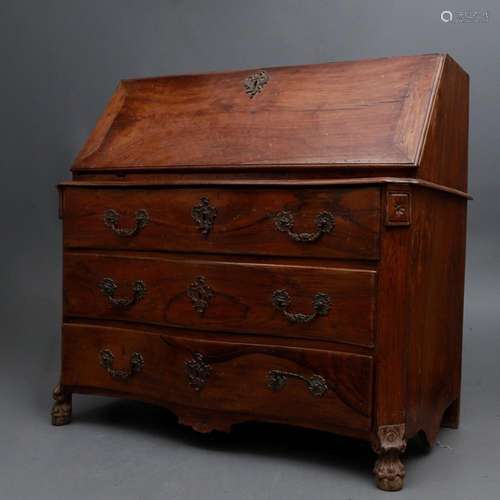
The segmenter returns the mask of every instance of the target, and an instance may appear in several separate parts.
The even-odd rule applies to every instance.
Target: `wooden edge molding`
[[[412,185],[436,190],[471,200],[473,199],[471,195],[462,191],[428,181],[414,178],[375,177],[342,179],[295,180],[283,179],[202,179],[173,179],[169,181],[154,182],[130,181],[125,176],[123,181],[68,181],[58,184],[57,188],[67,188],[71,187],[86,188],[153,188],[176,187],[214,186],[229,187],[318,187],[364,185],[378,185],[393,184]]]
[[[418,145],[415,157],[415,162],[417,165],[421,165],[426,145],[429,139],[429,131],[432,121],[432,115],[433,111],[436,107],[437,99],[438,101],[439,89],[442,84],[445,65],[447,59],[451,57],[446,53],[442,53],[439,62],[438,70],[435,74],[427,110],[426,111],[426,115],[424,123],[423,132],[420,136],[420,141]]]
[[[347,170],[354,169],[389,168],[398,170],[407,169],[418,170],[419,164],[414,160],[408,157],[408,161],[386,162],[373,161],[359,162],[348,161],[344,162],[306,163],[256,163],[252,164],[248,163],[234,164],[194,164],[146,165],[129,166],[125,165],[93,166],[90,164],[80,165],[75,162],[70,169],[73,174],[80,174],[118,173],[163,172],[175,173],[212,172],[224,172],[253,173],[273,171],[327,171],[331,169]]]

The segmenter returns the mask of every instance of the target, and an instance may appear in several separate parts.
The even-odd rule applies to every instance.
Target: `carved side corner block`
[[[72,407],[72,398],[71,393],[66,390],[60,383],[54,389],[53,394],[53,398],[55,402],[53,406],[51,414],[52,418],[52,425],[57,426],[65,425],[71,423]]]
[[[372,447],[378,456],[373,472],[375,476],[376,484],[379,489],[386,491],[397,491],[403,488],[405,473],[405,468],[400,459],[400,454],[404,452],[406,448],[405,427],[404,423],[395,425],[386,425],[378,427],[377,440]]]
[[[411,204],[411,191],[400,189],[396,190],[392,189],[387,189],[386,203],[385,224],[388,226],[409,226],[411,223]]]

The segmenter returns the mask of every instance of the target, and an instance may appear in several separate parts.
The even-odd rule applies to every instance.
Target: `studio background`
[[[388,495],[375,490],[368,473],[374,462],[368,448],[342,439],[316,432],[262,425],[244,425],[229,436],[201,437],[178,425],[166,411],[143,404],[76,395],[74,424],[59,429],[50,426],[51,391],[59,376],[59,336],[61,312],[61,225],[57,215],[57,182],[70,179],[69,168],[120,79],[175,74],[312,63],[431,52],[449,52],[471,77],[469,161],[469,190],[475,199],[469,206],[461,428],[441,431],[438,444],[428,457],[412,446],[407,455],[407,482],[398,499],[498,499],[500,456],[500,345],[499,313],[500,223],[499,137],[500,97],[500,5],[494,0],[451,1],[269,0],[145,0],[141,1],[95,0],[3,0],[0,6],[1,94],[1,143],[0,348],[0,499],[196,499],[366,499]],[[487,22],[446,23],[440,18],[443,9],[455,13],[467,10],[488,11]]]

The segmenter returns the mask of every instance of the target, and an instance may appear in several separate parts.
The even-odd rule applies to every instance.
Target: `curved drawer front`
[[[379,254],[380,193],[378,188],[371,187],[316,189],[305,188],[298,190],[285,189],[211,188],[151,188],[146,189],[116,188],[90,188],[64,187],[64,245],[68,248],[94,248],[160,250],[213,253],[296,256],[354,259],[377,259]]]
[[[69,317],[80,317],[121,320],[195,329],[330,340],[369,346],[373,345],[376,271],[271,264],[222,262],[203,260],[182,260],[172,257],[125,256],[118,254],[95,254],[66,252],[64,259],[64,314]]]
[[[63,331],[62,383],[67,386],[108,390],[158,402],[175,403],[197,408],[224,411],[250,415],[253,419],[266,418],[293,423],[321,422],[356,429],[369,429],[371,420],[372,357],[347,353],[255,344],[188,339],[141,331],[80,324],[64,324]],[[133,360],[141,358],[141,366],[133,372]]]

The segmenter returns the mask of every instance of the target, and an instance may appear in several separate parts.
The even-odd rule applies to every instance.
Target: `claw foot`
[[[397,491],[402,489],[404,481],[405,469],[399,457],[399,452],[395,451],[380,456],[378,460],[375,462],[374,473],[377,487],[382,490],[387,491]]]
[[[375,451],[379,456],[375,464],[373,472],[375,476],[376,484],[379,489],[386,491],[397,491],[402,489],[405,475],[405,468],[400,459],[400,454],[404,452],[406,447],[405,430],[405,425],[388,425],[379,427],[378,432],[378,441],[374,446]]]
[[[71,393],[65,390],[59,383],[55,388],[53,392],[53,398],[55,402],[53,406],[51,414],[52,418],[52,425],[57,426],[65,425],[71,423],[72,405],[72,400]]]

